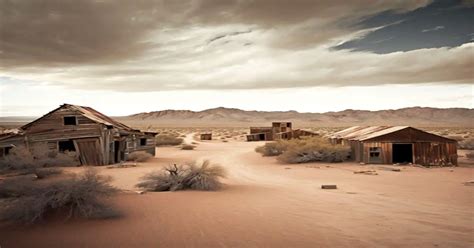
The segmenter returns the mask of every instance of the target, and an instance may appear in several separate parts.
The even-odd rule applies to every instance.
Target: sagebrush
[[[5,191],[3,194],[10,198],[5,202],[5,206],[0,210],[0,217],[2,220],[26,223],[32,223],[40,221],[46,217],[53,214],[60,214],[65,215],[66,219],[74,217],[89,218],[108,218],[120,216],[117,211],[104,202],[105,198],[110,196],[118,191],[109,184],[111,178],[101,176],[91,169],[87,169],[84,173],[70,178],[46,183],[22,182],[23,187],[14,187],[20,183],[16,182],[9,186],[10,191]],[[8,185],[9,182],[3,182]]]
[[[198,190],[205,190],[207,191],[219,189],[222,185],[219,179],[224,178],[226,174],[225,170],[222,166],[213,164],[207,160],[200,164],[194,163],[179,166],[177,165],[169,166],[160,171],[152,172],[144,176],[139,184],[137,184],[137,187],[142,188],[148,191],[171,191],[191,189]]]
[[[153,156],[150,154],[144,151],[137,151],[130,153],[127,158],[128,161],[143,162],[144,162],[152,158]]]
[[[179,145],[183,143],[183,139],[178,137],[174,135],[166,134],[161,134],[156,136],[156,146],[175,146]]]
[[[23,146],[15,147],[10,150],[9,154],[0,159],[0,171],[15,170],[30,170],[34,171],[39,168],[47,167],[60,166],[78,166],[80,163],[76,156],[76,153],[67,151],[64,152],[50,151],[46,145],[36,145],[29,148],[29,149]]]
[[[304,137],[300,139],[284,140],[280,140],[273,142],[268,142],[263,146],[255,148],[256,152],[260,153],[264,156],[278,156],[277,159],[282,162],[287,163],[300,163],[315,162],[319,161],[324,162],[342,162],[348,159],[350,153],[350,149],[349,147],[336,144],[331,144],[328,140],[321,137]]]

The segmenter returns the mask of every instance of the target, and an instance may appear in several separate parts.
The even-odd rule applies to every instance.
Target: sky
[[[445,108],[456,107],[473,108],[474,92],[474,1],[428,0],[393,1],[367,0],[348,1],[278,0],[176,0],[162,1],[140,0],[135,1],[115,0],[40,0],[36,1],[0,0],[0,116],[40,116],[64,103],[85,105],[114,116],[169,109],[203,110],[208,108],[227,107],[251,110],[317,112],[337,111],[347,109],[381,110],[416,106]]]

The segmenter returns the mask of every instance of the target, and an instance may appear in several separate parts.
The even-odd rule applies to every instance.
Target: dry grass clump
[[[350,154],[350,148],[346,146],[332,144],[326,139],[319,137],[305,137],[301,139],[283,140],[267,143],[263,146],[256,148],[256,152],[260,153],[264,156],[278,156],[277,159],[282,162],[287,163],[300,163],[315,162],[319,161],[324,162],[341,162],[347,159]]]
[[[0,160],[0,173],[8,173],[13,172],[19,175],[31,174],[35,174],[37,179],[41,179],[52,175],[56,175],[62,173],[62,170],[55,168],[49,168],[55,166],[75,166],[79,165],[79,161],[77,159],[74,152],[59,153],[57,152],[48,150],[47,147],[35,146],[31,150],[24,147],[16,147],[12,148],[9,154],[1,159]]]
[[[149,173],[143,177],[143,181],[136,185],[138,187],[150,191],[171,191],[191,189],[196,190],[203,190],[210,191],[219,189],[222,185],[219,179],[225,177],[225,169],[221,166],[212,164],[207,160],[200,164],[193,163],[182,166],[175,165],[166,167],[161,171]]]
[[[474,150],[474,138],[470,138],[466,139],[458,143],[460,149]]]
[[[470,160],[474,160],[474,152],[468,152],[470,153],[466,153],[465,156]]]
[[[144,162],[152,158],[153,156],[150,154],[144,151],[137,151],[130,153],[127,158],[128,161],[143,162]]]
[[[188,144],[185,144],[181,146],[181,149],[184,150],[193,150],[197,147],[196,146]]]
[[[256,152],[260,153],[264,156],[278,156],[282,154],[287,148],[288,146],[287,141],[281,140],[282,141],[273,142],[269,142],[262,146],[256,147],[255,150]]]
[[[114,194],[117,190],[109,184],[111,178],[99,176],[94,170],[89,169],[82,174],[71,178],[58,181],[52,181],[48,183],[36,183],[32,181],[14,182],[5,181],[4,183],[9,189],[2,194],[9,196],[4,207],[0,211],[0,220],[25,223],[32,223],[40,221],[50,215],[60,214],[65,215],[67,219],[74,217],[87,218],[109,218],[119,216],[118,212],[103,202],[103,199]]]
[[[173,146],[180,145],[183,141],[183,139],[178,137],[174,135],[166,134],[161,134],[156,136],[156,146]]]
[[[54,151],[49,150],[46,146],[42,146],[38,145],[32,147],[29,149],[23,146],[19,147],[15,147],[11,149],[8,155],[0,159],[0,171],[11,170],[34,169],[46,167],[61,166],[76,166],[80,164],[76,156],[75,152],[69,152],[61,153]]]

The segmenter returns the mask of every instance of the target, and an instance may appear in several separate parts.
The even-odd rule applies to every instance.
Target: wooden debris
[[[469,181],[462,183],[466,186],[474,186],[474,180],[471,180]]]
[[[337,185],[321,185],[321,189],[337,189]]]
[[[361,171],[354,171],[354,174],[358,174],[373,175],[378,175],[378,173],[374,170],[365,170]]]

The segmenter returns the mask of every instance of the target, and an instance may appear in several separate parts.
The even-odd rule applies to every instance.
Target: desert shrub
[[[283,140],[267,143],[263,146],[256,148],[256,151],[260,153],[264,156],[278,156],[277,159],[282,162],[287,163],[302,163],[322,161],[323,162],[341,162],[347,159],[350,154],[350,148],[346,146],[332,144],[326,139],[319,137],[304,137],[300,139]]]
[[[185,144],[181,146],[181,149],[184,150],[194,150],[194,149],[196,146],[188,144]]]
[[[286,141],[278,141],[276,142],[269,142],[262,146],[255,148],[255,151],[262,154],[264,156],[277,156],[282,154],[286,149],[286,148],[288,145]]]
[[[474,138],[469,138],[467,139],[466,139],[458,143],[460,149],[463,149],[474,150]]]
[[[13,170],[30,169],[46,167],[59,166],[76,166],[80,164],[76,157],[75,152],[69,152],[61,153],[54,151],[49,150],[46,146],[37,145],[29,149],[23,146],[17,147],[12,148],[9,154],[0,159],[0,170]]]
[[[130,153],[127,158],[128,161],[143,162],[144,162],[152,158],[153,156],[150,154],[144,151],[137,151]]]
[[[35,187],[35,183],[32,178],[31,178],[19,176],[18,177],[8,178],[1,181],[0,182],[0,198],[20,197],[21,196],[25,195],[32,191]]]
[[[220,189],[221,185],[219,179],[225,177],[225,169],[221,166],[212,164],[207,160],[200,165],[193,163],[182,166],[175,165],[166,167],[161,171],[149,173],[142,178],[142,182],[141,182],[135,186],[142,188],[148,191],[171,191],[191,189],[198,190],[207,190],[207,191]]]
[[[464,138],[460,135],[448,135],[447,138],[452,139],[458,141],[458,142],[463,140]]]
[[[195,163],[190,164],[186,174],[183,180],[183,185],[187,188],[198,190],[215,190],[220,188],[221,186],[219,179],[225,177],[226,173],[224,167],[217,165],[212,165],[209,160],[205,160],[202,164],[199,165]]]
[[[67,219],[72,217],[91,218],[107,218],[116,217],[120,214],[103,202],[103,197],[108,197],[115,193],[116,189],[109,185],[111,178],[99,176],[95,171],[88,169],[82,174],[71,178],[58,181],[52,181],[46,184],[36,184],[24,192],[17,193],[21,197],[14,198],[6,202],[6,206],[0,211],[0,219],[8,221],[28,223],[33,223],[42,220],[49,215],[54,213],[65,214]]]
[[[470,160],[474,160],[474,152],[468,152],[470,153],[466,153],[466,157]]]
[[[174,135],[166,134],[161,134],[156,136],[156,146],[173,146],[180,145],[183,141],[183,139],[178,137]]]

